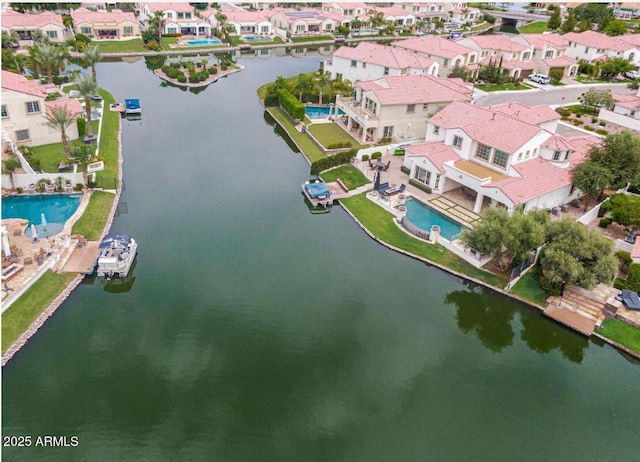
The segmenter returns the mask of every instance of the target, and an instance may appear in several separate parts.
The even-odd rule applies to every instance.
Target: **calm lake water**
[[[3,369],[3,435],[78,436],[78,448],[3,448],[4,461],[214,460],[219,461],[325,461],[525,460],[636,461],[640,452],[640,366],[610,347],[592,342],[547,320],[535,310],[385,249],[367,237],[339,206],[323,216],[309,213],[299,187],[308,176],[309,167],[284,139],[255,97],[255,88],[279,75],[293,75],[318,69],[319,57],[242,60],[246,70],[221,80],[198,94],[162,85],[141,60],[134,63],[105,63],[98,66],[98,80],[118,98],[141,98],[143,120],[123,123],[126,213],[115,220],[112,231],[130,233],[140,244],[134,276],[122,286],[105,288],[99,280],[81,285],[22,351]]]

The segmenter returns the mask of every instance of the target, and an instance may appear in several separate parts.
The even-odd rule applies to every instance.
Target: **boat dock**
[[[125,104],[123,103],[114,103],[110,105],[109,108],[111,111],[118,112],[122,114],[125,112]]]
[[[567,286],[562,296],[549,298],[544,314],[569,327],[585,335],[590,336],[605,317],[605,310],[610,305],[621,305],[614,299],[621,292],[615,288],[600,284],[596,288],[591,291],[573,286]]]
[[[86,244],[81,247],[76,247],[60,271],[67,273],[71,273],[86,274],[91,272],[95,266],[100,250],[98,241],[87,241]]]

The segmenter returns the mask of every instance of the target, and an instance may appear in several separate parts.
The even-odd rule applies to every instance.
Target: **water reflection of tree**
[[[513,318],[514,310],[501,304],[498,296],[487,290],[481,290],[480,292],[460,291],[454,291],[447,294],[444,302],[456,305],[457,309],[456,319],[460,330],[467,334],[474,331],[481,343],[486,347],[495,352],[500,352],[506,347],[512,344],[514,336],[511,324]]]
[[[522,311],[521,316],[521,320],[523,327],[521,334],[521,338],[529,348],[541,354],[545,354],[557,349],[561,351],[564,357],[573,362],[580,364],[584,356],[584,350],[588,345],[589,341],[587,337],[582,336],[561,326],[555,325],[549,320],[544,318],[540,313],[526,311]]]
[[[275,120],[266,110],[263,113],[263,117],[266,124],[273,127],[273,130],[276,135],[284,140],[291,149],[292,151],[296,153],[300,152],[296,145],[291,139],[287,133]]]

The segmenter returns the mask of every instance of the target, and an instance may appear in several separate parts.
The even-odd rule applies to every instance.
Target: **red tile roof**
[[[548,105],[528,106],[517,102],[509,102],[486,107],[487,109],[496,111],[516,118],[522,121],[538,125],[545,122],[559,119],[562,117]]]
[[[27,80],[24,76],[6,71],[2,70],[2,88],[35,96],[45,98],[47,95],[43,87],[35,80]]]
[[[430,35],[424,35],[426,36],[416,37],[405,40],[394,42],[393,46],[404,48],[428,55],[441,57],[449,59],[459,55],[466,55],[473,50],[454,41],[440,36]]]
[[[634,242],[630,256],[632,259],[636,259],[640,258],[640,240],[636,237],[634,241]]]
[[[412,144],[406,148],[406,156],[411,157],[426,157],[441,173],[445,173],[443,164],[448,161],[454,161],[462,159],[453,149],[441,142],[426,142],[424,143]]]
[[[97,23],[116,24],[128,21],[138,24],[138,22],[133,12],[124,12],[120,10],[113,10],[110,12],[105,12],[93,11],[83,8],[79,8],[72,11],[71,16],[76,25],[81,22]]]
[[[477,35],[475,36],[471,36],[465,39],[474,42],[479,47],[484,50],[497,50],[515,53],[519,53],[528,48],[513,41],[507,35]]]
[[[177,12],[193,12],[193,7],[189,3],[185,2],[152,2],[150,3],[142,3],[141,6],[147,5],[151,12],[160,11],[166,11],[171,10]]]
[[[613,98],[616,104],[617,105],[626,108],[634,110],[640,109],[640,96],[633,94],[612,94]]]
[[[355,48],[344,46],[338,49],[333,55],[342,58],[376,64],[387,67],[401,69],[409,67],[423,69],[427,69],[432,65],[434,61],[409,50],[368,42],[360,42]]]
[[[59,27],[64,28],[63,20],[61,15],[50,12],[44,12],[37,14],[26,14],[11,10],[6,10],[2,12],[1,22],[3,27],[11,28],[20,27],[28,27],[39,28],[51,24]]]
[[[576,147],[569,139],[562,136],[562,135],[555,134],[548,139],[540,146],[550,149],[554,151],[569,151],[567,150],[575,151]]]
[[[586,31],[578,33],[573,32],[563,35],[566,40],[597,49],[601,49],[619,51],[625,51],[633,47],[633,45],[627,41],[624,40],[623,36],[609,36],[605,34],[593,31]]]
[[[564,49],[569,44],[565,37],[556,33],[551,34],[520,34],[519,37],[521,37],[529,44],[536,49],[541,49],[545,47],[549,47],[557,49]]]
[[[78,99],[74,98],[61,98],[59,99],[45,102],[47,112],[55,107],[62,107],[66,106],[69,111],[73,114],[78,115],[78,116],[84,112],[83,108]]]
[[[377,80],[361,81],[356,84],[365,91],[373,91],[381,104],[405,104],[445,102],[460,100],[471,101],[471,90],[462,79],[444,79],[427,75],[404,75],[402,76],[388,76]]]

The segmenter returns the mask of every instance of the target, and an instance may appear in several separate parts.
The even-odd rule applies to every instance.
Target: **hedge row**
[[[409,184],[425,192],[429,193],[433,192],[432,191],[431,187],[417,180],[412,178],[413,179],[409,179]]]
[[[294,119],[302,120],[305,115],[305,108],[304,104],[300,101],[286,89],[280,88],[278,91],[278,102],[281,107]]]
[[[320,159],[312,163],[311,168],[311,175],[317,175],[321,172],[330,168],[345,164],[350,163],[352,158],[354,158],[357,153],[357,149],[351,149],[350,151],[343,152],[330,156]]]

